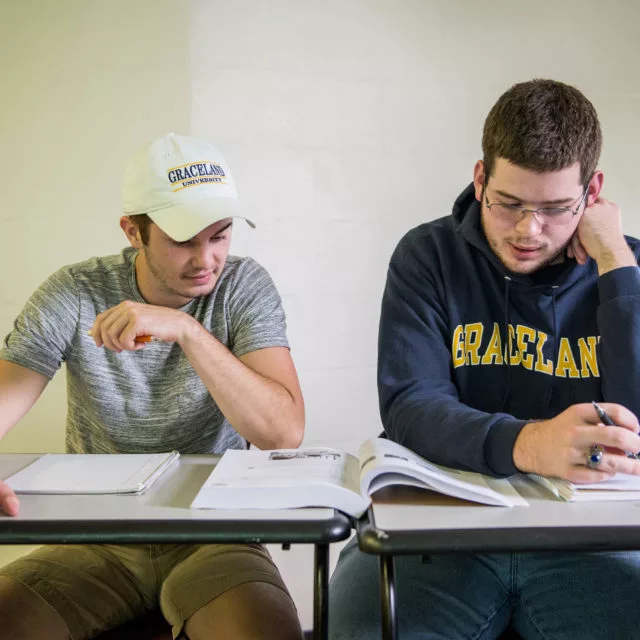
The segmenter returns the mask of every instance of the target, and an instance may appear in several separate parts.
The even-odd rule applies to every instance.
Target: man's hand
[[[15,493],[8,485],[1,481],[0,482],[0,510],[6,514],[12,516],[17,516],[19,511],[19,501]]]
[[[551,420],[530,423],[524,426],[514,443],[513,456],[514,464],[520,471],[562,478],[574,482],[596,482],[611,477],[616,473],[640,475],[640,461],[628,458],[625,451],[640,452],[639,423],[634,414],[619,404],[601,403],[602,407],[617,426],[606,426],[600,423],[598,416],[592,404],[573,405]],[[592,445],[598,443],[606,449],[603,458],[597,469],[590,468],[586,465],[589,451]]]
[[[593,204],[585,209],[576,231],[567,248],[567,255],[576,259],[578,263],[584,264],[590,256],[597,264],[600,275],[617,268],[625,266],[637,266],[636,260],[624,237],[619,206],[598,196]]]
[[[181,311],[174,309],[129,301],[125,301],[98,315],[90,332],[98,347],[104,346],[109,349],[119,353],[124,350],[134,351],[144,348],[145,342],[136,342],[136,338],[143,336],[152,336],[160,340],[170,342],[181,342],[195,321],[192,317]]]

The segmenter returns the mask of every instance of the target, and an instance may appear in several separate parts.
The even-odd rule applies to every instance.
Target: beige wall
[[[4,335],[34,288],[58,267],[96,255],[120,252],[126,241],[117,223],[121,213],[120,192],[124,163],[133,150],[150,138],[172,130],[188,131],[190,112],[190,92],[188,76],[188,14],[183,5],[169,0],[110,1],[88,0],[0,2],[0,93],[0,180],[3,195],[0,210],[0,333]],[[64,376],[58,374],[30,415],[2,443],[2,451],[39,451],[63,448],[62,427],[65,416]]]
[[[116,253],[124,246],[125,238],[119,228],[121,180],[125,161],[137,146],[151,138],[172,130],[188,131],[190,114],[190,93],[188,75],[188,13],[183,4],[167,0],[55,0],[18,0],[0,3],[0,193],[0,333],[4,336],[33,289],[58,267],[96,255]],[[30,414],[0,443],[0,451],[63,451],[66,410],[64,372],[56,376]],[[0,549],[0,564],[25,550],[19,547]]]

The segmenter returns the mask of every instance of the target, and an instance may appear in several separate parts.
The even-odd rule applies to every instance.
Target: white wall
[[[482,3],[430,0],[289,0],[217,2],[193,0],[191,35],[192,131],[219,144],[231,165],[247,213],[259,223],[255,232],[236,227],[235,251],[256,256],[271,272],[282,293],[290,327],[290,337],[306,400],[308,414],[306,443],[329,442],[348,447],[380,430],[375,383],[376,343],[380,296],[391,251],[404,232],[419,223],[448,214],[454,198],[471,179],[473,164],[480,157],[482,122],[499,95],[515,82],[547,76],[573,84],[585,92],[599,111],[604,132],[605,195],[622,205],[628,232],[640,233],[640,218],[636,212],[634,155],[640,141],[638,118],[640,103],[640,4],[614,0],[606,5],[590,0],[519,2],[496,0]]]
[[[234,251],[256,256],[274,276],[287,307],[293,351],[308,406],[307,443],[330,442],[350,449],[380,429],[375,386],[376,341],[379,303],[389,254],[403,233],[418,223],[448,214],[453,198],[470,180],[473,164],[480,155],[481,125],[492,103],[513,83],[535,77],[551,77],[574,84],[591,98],[599,112],[604,132],[605,195],[622,205],[627,231],[640,236],[640,221],[635,202],[636,151],[640,146],[640,3],[625,0],[511,1],[413,0],[244,0],[224,1],[116,0],[27,0],[0,3],[0,150],[0,333],[5,334],[32,289],[57,267],[93,255],[117,252],[125,241],[117,226],[123,162],[140,143],[173,129],[207,137],[224,152],[235,175],[246,212],[260,225],[252,233],[236,224]],[[61,450],[65,409],[63,376],[58,376],[30,415],[2,443],[1,451]],[[285,554],[273,549],[306,624],[311,620],[311,552],[300,546]]]

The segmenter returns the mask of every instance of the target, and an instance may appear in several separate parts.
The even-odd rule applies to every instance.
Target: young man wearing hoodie
[[[391,259],[382,305],[379,340],[378,383],[381,415],[387,436],[437,463],[497,476],[529,472],[581,482],[601,481],[617,473],[640,474],[640,461],[626,457],[624,451],[639,451],[640,379],[640,242],[623,235],[619,207],[602,197],[603,175],[597,168],[602,136],[594,107],[577,89],[551,80],[536,80],[515,85],[500,97],[484,122],[483,159],[475,165],[473,181],[456,200],[451,215],[414,228],[401,240]],[[636,611],[640,586],[640,554],[634,552],[576,553],[434,554],[426,564],[418,557],[395,558],[399,638],[495,639],[511,624],[524,639],[581,640],[637,637]],[[379,637],[378,562],[351,544],[343,552],[331,584],[331,627],[333,640]],[[600,402],[617,426],[601,425],[593,401]]]

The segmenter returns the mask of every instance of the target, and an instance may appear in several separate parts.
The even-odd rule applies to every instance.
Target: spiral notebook
[[[164,472],[178,460],[179,454],[176,450],[168,453],[146,454],[45,454],[4,481],[18,494],[138,494],[143,492],[153,484]]]

